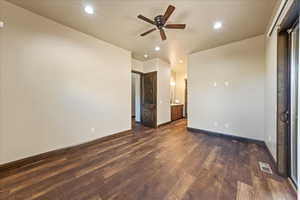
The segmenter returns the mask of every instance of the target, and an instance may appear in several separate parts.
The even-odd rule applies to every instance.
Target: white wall
[[[44,152],[82,143],[115,133],[131,129],[130,107],[131,93],[131,54],[127,51],[61,25],[6,2],[1,2],[2,18],[6,24],[5,28],[0,30],[2,39],[0,46],[1,50],[0,89],[0,121],[1,145],[0,163],[5,163]],[[90,130],[95,127],[95,132]]]
[[[187,75],[185,71],[180,71],[176,72],[176,78],[175,95],[176,102],[177,100],[179,104],[183,104],[184,106],[183,110],[184,108],[183,116],[185,116],[186,115],[185,110],[185,92],[185,80],[187,79]]]
[[[158,71],[159,63],[159,59],[154,59],[146,61],[143,63],[143,67],[144,73],[155,72],[153,71]]]
[[[188,126],[192,128],[202,129],[217,132],[248,138],[264,140],[264,74],[265,56],[264,35],[252,38],[212,49],[196,53],[189,56],[188,67]],[[224,84],[228,82],[228,87]]]
[[[140,75],[136,75],[135,80],[136,84],[135,85],[135,116],[136,114],[135,119],[138,122],[142,121],[141,120],[141,77]]]
[[[178,100],[180,104],[184,104],[185,102],[185,85],[186,73],[184,72],[176,72],[176,98],[174,99]]]
[[[160,60],[158,60],[159,65],[158,72],[158,89],[157,94],[158,92],[157,98],[158,108],[157,119],[157,123],[158,125],[171,121],[170,106],[170,102],[171,98],[170,93],[170,88],[171,72],[170,65],[164,61]]]
[[[145,71],[143,69],[143,62],[132,58],[132,65],[131,63],[132,67],[132,70],[140,72],[141,72]]]
[[[266,65],[265,82],[265,128],[264,133],[265,131],[265,136],[264,140],[272,155],[276,161],[277,155],[276,157],[277,142],[277,116],[276,118],[277,112],[277,32],[275,31],[271,37],[266,37],[266,60],[265,67]]]
[[[176,95],[176,72],[171,70],[171,74],[170,83],[173,82],[171,83],[175,83],[175,85],[170,85],[170,93],[171,103],[175,103]]]
[[[134,116],[135,116],[135,111],[136,113],[135,109],[136,105],[136,100],[135,96],[136,98],[135,90],[136,84],[135,75],[137,74],[133,73],[131,75],[131,115]]]
[[[134,109],[133,107],[132,111],[135,112],[135,121],[140,122],[141,120],[141,106],[140,108],[141,100],[140,95],[141,90],[140,79],[140,75],[133,73],[134,85],[134,90],[135,90],[132,95],[132,98],[134,98]],[[132,70],[144,73],[144,62],[137,60],[132,58]]]

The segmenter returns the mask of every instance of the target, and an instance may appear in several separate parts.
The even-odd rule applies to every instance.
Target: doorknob
[[[288,110],[286,111],[281,113],[280,116],[280,120],[285,123],[289,123],[289,111]]]

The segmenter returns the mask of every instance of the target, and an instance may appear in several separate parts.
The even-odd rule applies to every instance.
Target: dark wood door
[[[278,34],[277,49],[277,165],[278,171],[282,176],[287,176],[288,170],[288,143],[289,121],[289,76],[288,53],[288,33],[285,31],[283,31]]]
[[[149,72],[151,73],[146,73],[142,75],[142,123],[144,126],[151,127],[157,127],[157,72]]]

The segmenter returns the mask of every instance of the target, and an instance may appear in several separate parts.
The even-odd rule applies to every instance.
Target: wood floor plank
[[[289,191],[285,185],[283,185],[279,182],[273,179],[269,178],[267,179],[268,183],[268,184],[271,190],[271,192],[273,199],[277,199],[284,200],[292,199],[293,197],[291,193]]]
[[[253,187],[249,185],[242,182],[238,181],[237,192],[237,196],[236,200],[255,200],[255,193]]]
[[[219,200],[282,200],[295,200],[296,196],[287,181],[276,173],[272,160],[264,147],[253,143],[246,143],[199,133],[192,133],[186,130],[186,120],[179,120],[170,124],[154,129],[144,127],[140,125],[134,125],[134,129],[131,133],[97,143],[93,143],[78,150],[71,151],[17,168],[9,170],[1,174],[0,183],[0,200],[116,200]],[[261,172],[258,166],[259,161],[268,162],[272,167],[275,174],[271,175]]]
[[[262,199],[269,200],[273,200],[272,193],[272,192],[268,185],[266,180],[262,178],[258,177],[254,175],[252,177],[254,191],[255,193],[255,199]],[[275,198],[274,200],[276,200]]]
[[[190,187],[194,182],[196,179],[197,178],[187,173],[183,173],[179,175],[181,176],[180,177],[173,187],[171,188],[169,192],[165,198],[165,200],[171,200],[178,199],[182,199],[185,194]]]

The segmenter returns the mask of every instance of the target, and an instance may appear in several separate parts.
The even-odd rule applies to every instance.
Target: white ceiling
[[[149,59],[158,57],[170,62],[174,65],[182,59],[186,62],[186,56],[190,53],[219,46],[228,43],[244,39],[264,33],[276,1],[277,0],[8,0],[8,1],[63,24],[118,46],[132,51],[134,59],[145,60],[143,56],[146,52],[149,56]],[[163,42],[160,40],[159,32],[155,32],[145,37],[141,37],[138,35],[152,28],[153,26],[137,19],[137,15],[142,14],[147,17],[153,18],[159,14],[163,14],[170,3],[177,8],[170,18],[168,23],[186,23],[188,27],[184,30],[166,30],[168,40]],[[95,15],[89,15],[84,12],[84,6],[88,4],[92,5],[95,10]],[[223,28],[217,31],[212,28],[215,21],[223,21]],[[161,48],[161,52],[155,52],[154,48],[158,44]],[[185,65],[180,63],[179,67]]]

